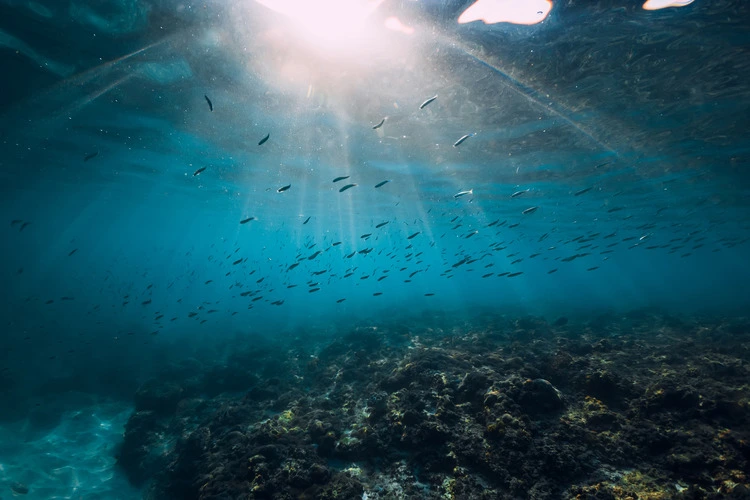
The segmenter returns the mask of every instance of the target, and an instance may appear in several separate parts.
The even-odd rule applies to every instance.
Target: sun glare
[[[486,24],[507,23],[529,25],[540,23],[547,17],[552,7],[552,2],[548,0],[478,0],[468,8],[458,17],[458,23],[462,24],[480,20]]]
[[[695,0],[647,0],[643,6],[643,10],[656,10],[673,7],[683,7],[692,3]]]
[[[300,35],[310,42],[328,49],[335,48],[350,48],[363,40],[366,35],[368,18],[384,0],[322,0],[314,1],[306,0],[255,0],[261,4],[288,17],[296,26]]]

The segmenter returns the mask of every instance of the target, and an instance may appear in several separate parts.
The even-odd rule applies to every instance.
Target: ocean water
[[[133,0],[0,1],[0,277],[0,498],[485,498],[562,498],[593,494],[586,488],[606,480],[616,499],[628,496],[618,481],[632,477],[642,450],[619,456],[606,474],[589,463],[536,478],[460,452],[461,425],[442,414],[424,370],[442,378],[456,404],[474,404],[465,387],[475,378],[483,396],[473,414],[488,450],[529,449],[522,444],[492,442],[498,423],[540,437],[545,422],[576,421],[571,415],[599,401],[614,418],[648,430],[664,424],[650,414],[672,351],[689,361],[674,370],[705,366],[689,385],[725,413],[707,415],[697,401],[688,421],[748,434],[739,423],[748,413],[746,341],[750,274],[750,52],[750,8],[746,2],[723,0],[646,10],[640,2],[488,2],[502,11],[495,20],[458,23],[472,3],[441,0],[372,3]],[[731,446],[737,460],[701,470],[685,466],[672,446],[648,451],[667,472],[648,483],[652,494],[728,494],[749,481],[740,473],[750,459],[740,436]],[[644,389],[612,402],[590,385],[591,373],[625,373],[629,361],[643,371],[628,381]],[[546,372],[566,350],[592,366],[577,387],[571,371]],[[408,428],[436,421],[443,436],[406,439]],[[601,338],[622,341],[620,358],[598,354]],[[451,466],[437,467],[414,449],[458,457]],[[493,410],[486,397],[499,391],[521,406]],[[410,409],[399,407],[409,389],[422,420],[407,421]],[[565,410],[524,393],[561,394]],[[207,459],[238,448],[246,451],[220,466]],[[291,459],[309,469],[312,479],[294,480]],[[381,438],[362,449],[364,420]],[[252,471],[217,480],[238,461]],[[277,439],[275,459],[255,449]],[[668,398],[661,402],[668,413],[688,410]],[[144,441],[129,447],[125,426]],[[679,402],[694,393],[675,383]],[[226,441],[232,428],[248,442]],[[374,422],[381,403],[390,420]],[[185,477],[202,478],[201,485],[181,483]],[[498,366],[478,353],[503,357]],[[608,428],[626,442],[634,435]]]

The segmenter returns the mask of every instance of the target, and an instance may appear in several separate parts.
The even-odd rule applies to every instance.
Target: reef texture
[[[581,499],[750,498],[750,321],[679,320],[647,311],[578,324],[561,319],[552,324],[537,318],[485,317],[480,325],[458,324],[441,328],[420,323],[383,327],[357,327],[340,338],[296,338],[237,351],[219,367],[192,360],[167,369],[160,378],[147,382],[136,394],[136,409],[126,429],[119,462],[134,483],[145,485],[148,499],[377,499],[416,498],[435,499],[576,498]]]

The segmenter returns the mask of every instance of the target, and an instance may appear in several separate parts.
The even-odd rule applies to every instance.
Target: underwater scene
[[[0,499],[673,499],[750,498],[750,3],[736,0],[232,0],[0,0]]]

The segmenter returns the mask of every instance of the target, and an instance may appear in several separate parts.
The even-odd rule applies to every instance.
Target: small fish
[[[335,183],[338,182],[342,180],[348,179],[351,176],[339,176],[341,177],[337,177],[331,182]]]
[[[96,152],[90,153],[85,155],[83,161],[86,162],[98,156],[98,151],[94,151]]]
[[[69,253],[68,255],[69,257],[76,253],[78,249],[76,249],[78,248],[74,249],[70,252]]]
[[[233,262],[233,265],[237,265],[243,262],[244,259],[242,258],[239,259]]]
[[[207,167],[202,167],[198,169],[193,173],[193,176],[197,176],[206,170]]]
[[[466,195],[473,194],[473,189],[471,189],[469,190],[461,191],[455,194],[454,197],[454,198],[458,198]]]
[[[374,291],[373,296],[378,296],[382,295],[382,292],[375,292]]]
[[[339,192],[343,192],[349,189],[357,186],[357,184],[348,184],[339,189]]]
[[[588,187],[575,192],[574,195],[575,196],[579,196],[584,194],[588,192],[592,189],[592,187]]]
[[[31,222],[24,222],[21,226],[19,230],[19,232],[23,231],[27,226],[31,224]]]
[[[17,220],[12,220],[10,225],[13,226],[14,226],[23,222],[23,220],[15,219]]]
[[[375,188],[379,188],[390,182],[390,180],[385,180],[375,185]]]
[[[516,273],[511,273],[507,274],[507,277],[513,277],[518,276],[524,273],[522,272],[514,272]]]
[[[384,117],[379,123],[372,127],[373,130],[380,128],[384,123],[385,122],[387,117]]]
[[[259,141],[258,145],[260,146],[267,142],[270,137],[270,133],[269,133]]]
[[[460,145],[469,138],[474,136],[476,134],[472,133],[469,133],[471,134],[467,134],[458,139],[453,145],[454,148],[459,146]]]
[[[521,213],[524,215],[526,215],[531,214],[538,210],[539,206],[536,206],[528,208]]]
[[[292,270],[298,266],[299,266],[299,262],[298,264],[297,262],[292,264],[288,267],[287,271]]]
[[[343,298],[339,299],[335,302],[340,303],[341,303],[345,301],[346,299],[347,298]]]
[[[307,291],[310,293],[316,292],[320,290],[320,288],[315,287],[317,288],[312,288]]]
[[[388,224],[389,222],[390,221],[387,221],[380,223],[375,226],[376,228],[380,228]]]
[[[438,95],[436,95],[424,101],[419,107],[419,109],[423,109],[424,108],[438,98]]]
[[[425,293],[424,296],[431,297],[429,296],[433,296],[436,294],[432,293]]]
[[[303,223],[303,225],[305,225],[310,221],[311,217],[310,215]]]
[[[340,241],[332,243],[332,247],[333,245],[334,247],[343,244],[341,243],[343,242]]]
[[[422,232],[417,232],[407,237],[407,240],[410,240],[414,238]]]
[[[520,196],[530,191],[530,189],[527,189],[523,190],[514,192],[511,196],[511,198],[515,198]]]
[[[245,224],[253,220],[255,220],[255,217],[247,217],[249,218],[242,219],[240,222],[240,224]]]
[[[206,101],[208,104],[209,108],[212,113],[213,110],[213,106],[212,102],[207,95],[204,94],[204,97]]]
[[[372,234],[373,233],[366,233],[360,236],[361,239],[365,239],[369,238]]]
[[[291,188],[291,184],[287,184],[289,185],[283,186],[277,189],[277,193],[280,193],[286,191]]]
[[[283,305],[284,301],[285,300],[277,300],[275,301],[270,304],[274,305],[278,305],[277,306]]]

